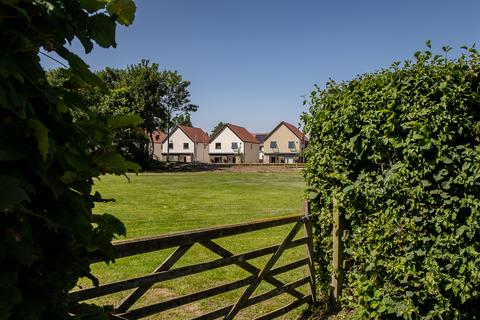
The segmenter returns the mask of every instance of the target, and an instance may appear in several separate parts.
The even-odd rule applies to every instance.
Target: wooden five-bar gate
[[[169,256],[149,275],[119,281],[77,291],[70,292],[70,301],[77,302],[131,289],[136,289],[122,301],[112,312],[112,319],[138,319],[157,314],[184,305],[230,291],[246,287],[235,303],[193,318],[198,320],[217,319],[234,319],[240,310],[275,297],[284,293],[291,295],[296,299],[287,305],[258,317],[263,320],[276,318],[302,305],[314,303],[316,299],[314,275],[314,266],[312,258],[312,228],[309,218],[309,204],[305,203],[304,215],[293,215],[239,224],[197,230],[123,241],[114,243],[117,253],[117,258],[121,258],[176,247],[175,251]],[[230,265],[236,265],[252,274],[246,278],[193,293],[144,306],[138,307],[133,306],[154,284]],[[293,228],[279,244],[243,253],[233,253],[212,240],[216,239],[289,224],[293,224]],[[221,257],[215,260],[181,267],[173,268],[174,265],[196,242]],[[287,248],[305,246],[305,258],[277,267],[274,266]],[[289,283],[281,282],[276,276],[299,267],[307,267],[307,276]],[[272,284],[275,288],[259,295],[252,296],[262,281]],[[261,270],[247,260],[272,255]],[[297,290],[301,285],[308,285],[308,294],[304,294]],[[301,228],[305,229],[303,237],[294,239]]]

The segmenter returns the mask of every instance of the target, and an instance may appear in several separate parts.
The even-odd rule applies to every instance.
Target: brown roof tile
[[[284,121],[282,121],[271,131],[265,139],[265,140],[275,132],[282,124],[284,125],[297,136],[300,140],[304,141],[308,141],[308,139],[304,133],[294,125]]]
[[[166,133],[165,133],[162,131],[153,131],[152,134],[154,143],[158,143],[159,144],[163,142],[166,138]]]
[[[187,136],[187,137],[195,143],[208,143],[209,139],[208,134],[201,129],[199,128],[191,127],[182,125],[178,125],[172,130],[171,135],[175,130],[179,129],[183,131]],[[165,133],[165,137],[162,141],[162,143],[167,139],[167,135]]]
[[[283,124],[288,128],[301,140],[306,140],[306,137],[304,133],[300,131],[297,127],[291,124],[284,121],[283,120]]]
[[[221,134],[224,130],[227,127],[244,142],[259,144],[259,143],[256,139],[248,130],[243,127],[227,123],[222,129],[217,132],[217,134],[211,137],[210,142],[214,140],[217,136]]]

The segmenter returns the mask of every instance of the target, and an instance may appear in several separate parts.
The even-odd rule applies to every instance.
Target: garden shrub
[[[69,50],[68,42],[78,39],[87,53],[91,51],[95,42],[102,47],[115,47],[115,30],[117,23],[128,25],[133,21],[135,6],[131,0],[56,0],[0,0],[0,31],[2,42],[0,49],[0,319],[72,319],[71,312],[78,313],[89,310],[85,317],[74,318],[107,319],[100,311],[86,305],[68,306],[68,293],[76,284],[79,277],[88,276],[95,282],[89,267],[92,258],[110,262],[114,254],[110,241],[117,235],[125,234],[125,228],[119,220],[109,214],[92,214],[95,202],[104,201],[99,194],[92,192],[93,179],[105,173],[121,174],[139,169],[138,165],[127,161],[113,149],[113,129],[138,123],[138,117],[128,115],[111,117],[105,120],[95,119],[74,121],[72,115],[75,111],[88,109],[81,101],[79,91],[105,87],[101,80],[88,70],[88,66],[76,55]],[[49,55],[56,53],[67,65],[65,71],[66,83],[57,89],[49,85],[38,54]]]
[[[464,47],[465,52],[455,59],[447,59],[449,48],[445,46],[443,55],[432,55],[428,41],[427,51],[415,53],[415,60],[392,64],[390,68],[359,76],[348,82],[329,81],[323,90],[317,86],[307,102],[310,110],[301,116],[310,135],[305,173],[316,228],[315,249],[318,265],[317,276],[322,294],[328,294],[331,277],[332,239],[332,199],[337,198],[345,221],[345,281],[342,302],[358,318],[414,318],[439,319],[468,318],[479,312],[480,299],[480,59],[476,49]]]

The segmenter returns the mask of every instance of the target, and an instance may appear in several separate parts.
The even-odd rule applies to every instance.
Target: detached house
[[[292,124],[283,121],[275,127],[265,139],[264,144],[264,156],[265,154],[264,163],[292,163],[303,162],[303,152],[308,140],[304,133]]]
[[[210,162],[215,163],[259,163],[259,143],[249,131],[242,127],[230,124],[226,124],[218,133],[211,137],[209,144],[209,148]]]
[[[182,125],[178,125],[173,129],[167,142],[167,135],[162,142],[162,155],[165,160],[167,159],[167,147],[170,161],[187,162],[208,162],[208,134],[201,129]]]

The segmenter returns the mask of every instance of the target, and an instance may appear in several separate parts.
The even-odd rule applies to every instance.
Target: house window
[[[170,142],[168,145],[169,150],[170,149],[173,149],[173,142]]]
[[[271,141],[270,144],[270,148],[275,149],[273,148],[277,148],[277,142],[275,141]]]
[[[221,143],[215,143],[215,149],[217,150],[221,149]]]
[[[295,142],[293,141],[288,141],[288,148],[291,149],[295,149]]]
[[[189,149],[189,143],[183,143],[183,149],[185,150]]]
[[[232,146],[231,144],[232,149],[237,150],[238,148],[238,143],[236,142],[232,142]]]

